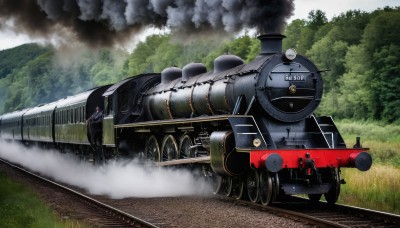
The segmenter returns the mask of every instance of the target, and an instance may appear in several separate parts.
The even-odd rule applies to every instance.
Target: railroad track
[[[57,188],[67,194],[69,194],[79,201],[84,203],[89,208],[89,212],[87,209],[85,215],[88,216],[88,213],[92,216],[96,217],[96,224],[93,224],[97,227],[158,227],[157,224],[146,221],[135,216],[131,215],[111,206],[107,205],[92,198],[76,191],[70,188],[64,186],[40,176],[25,169],[2,159],[0,159],[0,163],[1,162],[30,176],[34,177],[48,185]]]
[[[330,221],[339,225],[342,227],[400,227],[400,215],[388,213],[362,208],[345,205],[335,204],[337,205],[330,205],[325,202],[320,202],[316,204],[312,204],[309,200],[301,198],[295,198],[299,201],[292,204],[277,204],[274,206],[284,209],[288,209],[310,216],[321,219]]]
[[[393,214],[356,207],[345,205],[330,205],[324,202],[316,203],[312,203],[307,199],[295,197],[290,197],[290,201],[285,203],[274,203],[270,206],[263,206],[259,204],[243,200],[237,200],[230,197],[218,196],[219,200],[224,200],[231,201],[232,203],[244,205],[284,217],[287,217],[292,219],[301,221],[307,224],[316,225],[320,227],[391,227],[395,228],[400,227],[400,215]]]

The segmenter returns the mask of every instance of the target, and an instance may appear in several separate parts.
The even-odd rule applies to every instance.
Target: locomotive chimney
[[[281,34],[265,34],[257,37],[261,42],[261,48],[260,55],[267,55],[271,54],[282,53],[282,40],[287,37]]]

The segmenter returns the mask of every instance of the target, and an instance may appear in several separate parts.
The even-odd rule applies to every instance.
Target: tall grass
[[[373,165],[369,171],[363,172],[353,169],[342,169],[342,178],[346,179],[347,184],[341,186],[341,192],[339,202],[340,203],[389,212],[392,213],[400,214],[400,169],[390,166],[377,164],[379,165]]]
[[[355,137],[361,136],[361,143],[363,147],[370,148],[370,153],[373,158],[373,164],[370,170],[363,172],[353,169],[342,169],[342,176],[348,184],[342,185],[342,191],[339,200],[342,203],[400,214],[400,125],[386,125],[382,123],[374,122],[363,122],[357,121],[343,120],[336,123],[348,147],[350,147],[355,144]]]
[[[0,226],[5,228],[10,227],[84,227],[87,225],[71,220],[63,220],[42,202],[37,198],[35,194],[24,186],[10,180],[4,173],[0,172]]]

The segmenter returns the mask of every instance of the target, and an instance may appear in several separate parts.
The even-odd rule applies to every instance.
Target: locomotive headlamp
[[[287,49],[285,53],[285,57],[289,60],[294,60],[296,57],[297,53],[295,49],[291,48]]]
[[[257,138],[256,137],[253,141],[253,145],[256,147],[259,147],[261,144],[261,140]]]

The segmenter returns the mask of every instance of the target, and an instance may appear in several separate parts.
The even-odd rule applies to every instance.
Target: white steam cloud
[[[166,197],[196,195],[204,195],[210,193],[210,187],[203,181],[194,179],[194,175],[190,172],[186,170],[181,170],[144,166],[135,161],[124,161],[114,162],[101,166],[94,166],[91,164],[79,161],[76,157],[70,156],[51,150],[46,150],[35,148],[27,148],[18,144],[5,142],[0,140],[0,156],[1,158],[23,166],[42,175],[48,176],[64,183],[80,187],[95,195],[105,195],[117,199],[129,197],[140,197],[144,198],[153,197]]]

